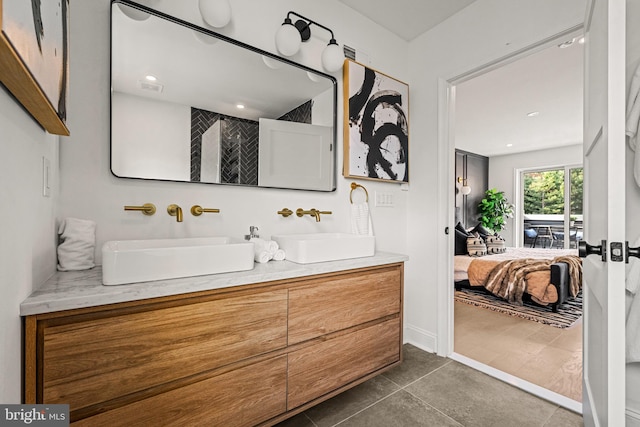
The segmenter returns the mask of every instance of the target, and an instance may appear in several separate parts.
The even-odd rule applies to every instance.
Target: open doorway
[[[486,190],[494,188],[502,192],[515,207],[515,217],[508,219],[506,230],[497,230],[507,247],[525,247],[527,226],[524,204],[523,171],[568,169],[570,174],[563,178],[562,185],[571,178],[571,171],[582,166],[582,47],[577,34],[568,34],[559,39],[539,45],[518,57],[452,82],[452,89],[455,121],[451,149],[469,156],[485,158],[487,163],[486,184],[469,173],[463,160],[460,170],[457,154],[455,175],[456,189],[456,224],[468,231],[478,231],[479,218],[470,213]],[[453,311],[453,357],[489,373],[519,384],[530,391],[576,411],[581,411],[582,389],[582,334],[581,317],[574,312],[571,322],[560,325],[534,319],[516,307],[502,309],[482,297],[475,301],[454,296]],[[562,237],[562,244],[538,249],[572,251],[571,240],[563,237],[571,235],[571,194],[565,196],[563,190],[562,213],[554,220],[559,222],[549,238]],[[454,280],[461,280],[457,264],[454,259]],[[534,299],[533,310],[541,302]],[[559,254],[555,252],[548,255],[552,258]],[[570,209],[563,208],[568,201]]]

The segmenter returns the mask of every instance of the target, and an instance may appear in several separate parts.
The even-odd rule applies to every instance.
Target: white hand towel
[[[626,114],[626,124],[625,129],[626,135],[630,137],[628,142],[630,147],[635,153],[633,170],[636,182],[640,187],[640,147],[638,147],[638,127],[640,123],[640,66],[638,66],[632,78],[630,89],[628,94]]]
[[[57,269],[61,271],[70,271],[91,269],[95,266],[94,259],[95,237],[95,231],[96,225],[93,221],[74,218],[66,218],[61,222],[58,232],[61,242],[57,248],[58,260]]]
[[[359,203],[351,203],[351,230],[352,234],[373,236],[373,231],[371,218],[369,210],[368,203],[364,202]]]
[[[265,263],[271,260],[272,256],[269,252],[265,251],[256,251],[254,255],[254,261],[260,263]]]
[[[285,251],[281,249],[277,249],[273,254],[272,259],[275,261],[280,261],[285,260],[286,256]]]

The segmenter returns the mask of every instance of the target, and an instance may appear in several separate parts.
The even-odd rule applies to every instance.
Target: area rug
[[[560,328],[566,328],[573,325],[582,315],[582,293],[579,293],[577,297],[565,303],[559,308],[557,313],[553,312],[550,306],[547,307],[538,305],[532,302],[524,302],[524,306],[516,306],[505,301],[500,298],[481,290],[463,288],[459,291],[455,291],[455,301],[464,303],[495,311]]]

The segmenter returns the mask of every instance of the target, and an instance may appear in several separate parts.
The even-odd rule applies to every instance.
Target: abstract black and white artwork
[[[69,55],[68,26],[68,0],[0,0],[1,35],[0,40],[2,46],[0,59],[4,66],[0,78],[7,87],[44,128],[52,133],[69,134],[65,127],[67,104]],[[48,117],[49,112],[57,117]]]
[[[409,97],[409,88],[407,84],[349,59],[344,67],[345,116],[344,131],[344,164],[343,175],[347,177],[372,179],[392,182],[407,183],[409,175],[408,167]]]

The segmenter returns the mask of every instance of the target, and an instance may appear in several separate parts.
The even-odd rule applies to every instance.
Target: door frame
[[[441,77],[438,82],[438,167],[439,214],[439,230],[453,230],[455,214],[455,168],[455,90],[457,85],[522,58],[557,44],[561,41],[583,34],[584,24],[579,24],[525,47],[510,54],[458,75],[450,78]],[[444,269],[440,269],[438,284],[438,300],[437,331],[436,354],[466,363],[468,359],[454,353],[454,298],[453,275],[454,233],[449,233],[446,239],[439,239],[439,253],[447,254],[447,261]],[[580,413],[582,405],[575,405],[571,399],[554,399],[554,397],[564,397],[550,391],[551,397],[545,393],[544,398],[551,398],[559,404]],[[477,363],[471,367],[501,379],[516,380],[516,377],[506,378],[493,368]],[[541,388],[520,379],[515,385],[539,396]]]

